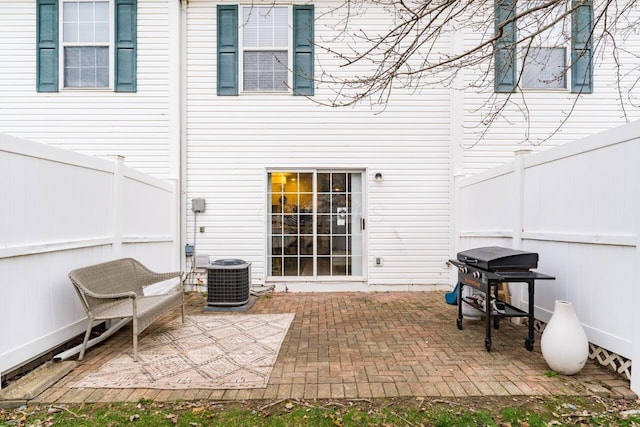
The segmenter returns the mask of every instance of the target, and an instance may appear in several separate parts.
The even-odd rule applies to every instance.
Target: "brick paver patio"
[[[128,351],[131,346],[131,331],[129,325],[102,344],[89,350],[83,362],[67,376],[36,398],[34,403],[65,403],[135,401],[146,399],[160,401],[208,399],[221,400],[298,398],[303,399],[372,398],[409,396],[424,397],[453,397],[511,395],[590,395],[599,390],[615,397],[630,396],[629,381],[590,360],[580,373],[574,376],[548,376],[549,370],[541,355],[538,335],[533,353],[523,348],[527,327],[503,321],[494,333],[492,351],[487,353],[484,346],[484,322],[464,320],[462,332],[456,326],[457,307],[445,304],[443,292],[388,292],[384,293],[276,293],[259,297],[248,313],[295,313],[295,318],[284,341],[267,387],[263,389],[229,390],[73,389],[71,385],[118,352]],[[197,292],[188,296],[188,313],[202,314],[206,299]],[[165,321],[178,315],[175,311],[157,322]]]

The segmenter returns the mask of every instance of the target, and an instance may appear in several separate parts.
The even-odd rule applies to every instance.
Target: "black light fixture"
[[[380,172],[376,172],[374,176],[374,178],[375,182],[379,183],[383,181],[383,174]]]

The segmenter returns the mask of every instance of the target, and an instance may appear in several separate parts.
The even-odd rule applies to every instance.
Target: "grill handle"
[[[478,260],[476,259],[470,259],[466,256],[462,258],[464,258],[464,262],[468,264],[477,264],[478,262]]]

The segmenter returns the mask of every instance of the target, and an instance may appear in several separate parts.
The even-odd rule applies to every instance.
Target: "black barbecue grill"
[[[456,260],[450,260],[458,269],[458,312],[457,325],[458,329],[462,330],[462,303],[466,303],[484,313],[486,329],[485,346],[488,352],[491,348],[491,323],[498,330],[500,318],[528,317],[528,336],[525,341],[525,348],[532,352],[534,343],[534,308],[535,280],[554,280],[554,277],[542,274],[531,270],[537,268],[539,254],[495,246],[477,248],[459,252]],[[525,311],[498,299],[498,284],[512,282],[519,282],[528,284],[528,310]],[[475,300],[462,296],[464,286],[469,286],[485,294],[484,305],[478,304]]]

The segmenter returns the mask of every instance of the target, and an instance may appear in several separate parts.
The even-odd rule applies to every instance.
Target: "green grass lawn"
[[[159,426],[330,426],[495,426],[503,427],[570,426],[640,426],[640,402],[605,399],[594,397],[518,397],[440,398],[416,398],[307,401],[291,399],[278,401],[212,402],[207,401],[159,403],[150,401],[128,403],[39,406],[0,411],[0,426],[118,426],[125,425],[154,427]]]

